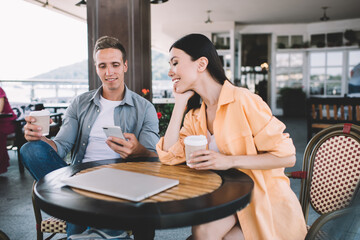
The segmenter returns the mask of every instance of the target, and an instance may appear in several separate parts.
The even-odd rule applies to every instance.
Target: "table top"
[[[181,227],[195,225],[226,217],[245,207],[250,201],[253,183],[250,177],[240,171],[233,169],[225,171],[199,171],[189,168],[185,165],[171,166],[164,165],[158,162],[141,162],[145,161],[156,161],[157,158],[146,159],[140,158],[125,162],[121,160],[106,160],[79,164],[62,168],[48,174],[35,185],[35,199],[42,210],[51,215],[73,223],[101,228],[127,229],[152,228],[157,229]],[[91,171],[102,167],[110,167],[164,177],[179,179],[179,185],[140,202],[133,202],[99,194],[71,188],[60,181],[79,172]]]

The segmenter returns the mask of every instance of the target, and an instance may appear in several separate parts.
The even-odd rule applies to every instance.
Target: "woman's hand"
[[[186,110],[187,103],[190,98],[194,95],[194,91],[187,91],[183,93],[178,93],[175,88],[173,88],[173,92],[175,99],[175,103],[169,123],[166,132],[164,136],[163,150],[166,151],[177,142],[179,138],[179,134],[183,117]]]
[[[191,154],[191,158],[188,162],[191,167],[197,170],[226,170],[232,168],[233,168],[233,164],[232,160],[229,156],[210,150],[200,150]]]
[[[174,88],[173,89],[173,94],[175,99],[175,103],[179,103],[186,106],[189,99],[195,94],[193,90],[192,92],[191,90],[181,93],[175,91],[177,90]]]

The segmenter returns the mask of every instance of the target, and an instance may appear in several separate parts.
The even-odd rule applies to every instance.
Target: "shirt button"
[[[83,147],[84,146],[87,144],[83,143]]]
[[[99,112],[99,109],[96,111]]]
[[[92,126],[88,125],[88,129],[89,128]]]

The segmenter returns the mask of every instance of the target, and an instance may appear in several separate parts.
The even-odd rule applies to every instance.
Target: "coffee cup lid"
[[[47,110],[42,110],[38,111],[34,111],[30,112],[30,116],[41,116],[50,115],[50,112]]]
[[[205,145],[207,144],[207,140],[206,136],[202,135],[191,135],[193,136],[188,136],[184,139],[184,143],[189,145],[198,146]]]

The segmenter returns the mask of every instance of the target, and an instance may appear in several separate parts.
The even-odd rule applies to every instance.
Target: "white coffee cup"
[[[50,112],[47,110],[43,110],[39,111],[34,111],[30,112],[29,116],[31,116],[35,118],[36,120],[34,124],[39,126],[43,129],[41,131],[43,136],[49,135],[50,125]]]
[[[190,166],[192,165],[187,162],[190,160],[190,155],[194,152],[200,150],[205,150],[208,142],[206,136],[202,135],[190,135],[192,136],[187,136],[184,140],[185,147],[186,161],[188,166]]]

